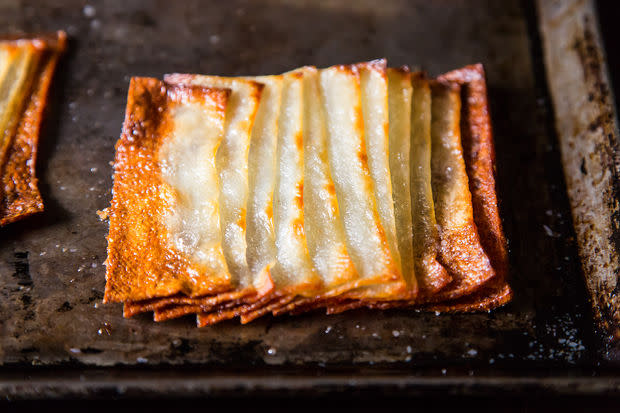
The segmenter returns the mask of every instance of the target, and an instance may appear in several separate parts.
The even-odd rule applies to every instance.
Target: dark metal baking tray
[[[606,351],[601,333],[595,328],[580,267],[549,97],[535,6],[528,2],[512,1],[291,1],[281,0],[206,2],[196,0],[180,2],[124,0],[86,5],[83,1],[31,2],[0,0],[0,26],[4,30],[33,32],[66,29],[71,38],[69,52],[58,69],[44,129],[38,170],[46,212],[0,230],[0,396],[7,398],[93,396],[307,393],[368,389],[413,394],[495,394],[509,391],[578,394],[619,393],[620,384],[615,355]],[[307,63],[319,66],[384,57],[393,65],[414,64],[434,75],[478,61],[486,66],[496,144],[498,183],[502,216],[509,241],[514,302],[494,313],[441,315],[402,310],[380,312],[361,310],[334,316],[313,313],[296,317],[264,318],[243,327],[234,321],[197,330],[191,318],[157,324],[146,315],[124,320],[120,305],[102,305],[107,225],[94,212],[109,205],[114,144],[120,131],[130,75],[161,77],[167,71],[240,75],[278,73]]]

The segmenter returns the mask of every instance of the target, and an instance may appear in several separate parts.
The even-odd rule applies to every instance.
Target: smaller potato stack
[[[48,92],[58,60],[66,49],[66,34],[61,31],[55,33],[36,35],[0,36],[0,227],[43,210],[44,206],[38,189],[35,169],[40,127],[47,102]]]
[[[384,59],[323,69],[308,66],[275,76],[229,77],[178,74],[166,75],[163,81],[150,78],[131,79],[125,121],[116,149],[113,197],[108,213],[110,217],[105,302],[124,302],[125,317],[152,310],[156,322],[196,313],[199,327],[238,317],[243,324],[266,314],[297,314],[325,307],[328,314],[361,307],[381,309],[402,307],[451,312],[490,310],[508,302],[513,294],[507,282],[507,250],[499,216],[494,173],[494,153],[483,66],[468,66],[433,79],[405,68],[388,68]]]

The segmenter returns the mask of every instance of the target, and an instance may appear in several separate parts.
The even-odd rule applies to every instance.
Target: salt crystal
[[[83,13],[85,17],[90,18],[94,17],[96,14],[96,8],[90,5],[85,5],[83,9]]]

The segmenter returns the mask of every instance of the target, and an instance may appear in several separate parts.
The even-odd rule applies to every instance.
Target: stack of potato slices
[[[62,32],[52,34],[29,37],[16,36],[0,38],[0,226],[4,225],[43,210],[43,203],[38,189],[35,168],[40,126],[52,77],[58,60],[66,46],[66,34]]]
[[[432,79],[404,68],[387,68],[385,59],[321,69],[307,66],[276,76],[228,77],[177,74],[165,76],[163,81],[150,78],[131,79],[124,128],[116,150],[113,196],[110,212],[105,302],[124,302],[125,317],[152,310],[156,322],[196,313],[199,327],[239,316],[244,324],[265,314],[296,314],[320,308],[332,314],[359,307],[378,308],[410,307],[438,311],[472,311],[493,309],[508,302],[513,295],[507,283],[507,249],[499,218],[494,173],[494,153],[483,68],[475,64]]]

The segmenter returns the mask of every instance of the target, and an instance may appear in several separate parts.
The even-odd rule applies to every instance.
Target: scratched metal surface
[[[11,32],[65,29],[71,37],[70,50],[58,70],[43,136],[38,169],[46,212],[0,230],[0,393],[14,397],[26,394],[68,395],[82,379],[86,396],[90,376],[75,371],[90,371],[114,390],[129,365],[145,371],[127,379],[143,392],[167,390],[148,381],[156,369],[170,365],[199,366],[190,375],[209,390],[222,383],[256,389],[240,375],[213,382],[215,372],[233,370],[253,375],[281,372],[280,387],[287,389],[286,377],[298,371],[309,377],[347,371],[359,377],[380,374],[388,383],[392,373],[418,376],[417,387],[428,377],[468,378],[525,377],[553,371],[567,379],[596,373],[598,338],[593,334],[585,290],[580,273],[561,164],[554,135],[533,6],[519,1],[346,1],[324,2],[275,0],[226,2],[108,1],[87,6],[83,1],[36,2],[0,0],[0,27]],[[239,75],[278,73],[307,63],[319,66],[370,59],[385,56],[392,65],[413,64],[434,75],[474,62],[483,62],[487,70],[496,144],[501,211],[509,241],[515,302],[492,314],[440,315],[402,311],[373,312],[362,310],[329,317],[318,313],[295,317],[265,318],[245,326],[230,322],[197,330],[191,318],[156,324],[146,315],[124,320],[120,305],[102,305],[107,224],[100,222],[94,211],[109,205],[114,144],[120,132],[129,77],[135,75],[161,77],[167,71]],[[60,370],[66,379],[46,393],[24,378],[41,373],[41,382],[54,384]],[[172,389],[182,393],[189,389],[180,385]],[[184,369],[174,375],[182,382]],[[538,385],[550,389],[554,381]]]
[[[616,359],[620,357],[620,149],[617,116],[601,38],[598,29],[598,21],[593,1],[539,1],[540,25],[544,40],[545,60],[551,95],[553,99],[556,124],[578,246],[587,288],[591,299],[595,321],[606,340],[607,348],[603,357]]]

